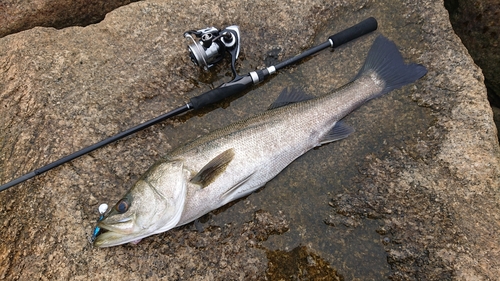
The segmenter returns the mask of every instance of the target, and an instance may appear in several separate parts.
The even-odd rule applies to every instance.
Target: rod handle
[[[331,40],[331,48],[335,48],[343,44],[362,36],[373,31],[377,29],[378,24],[375,18],[370,17],[355,25],[336,34],[329,37],[329,40]]]
[[[226,98],[231,96],[242,92],[252,85],[253,81],[249,74],[244,76],[239,76],[233,80],[229,82],[225,83],[218,87],[212,90],[206,92],[198,96],[194,97],[190,99],[189,107],[193,109],[198,109],[210,104],[216,103]]]

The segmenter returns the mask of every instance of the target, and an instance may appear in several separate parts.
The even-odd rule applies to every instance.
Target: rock
[[[3,10],[0,14],[0,37],[32,28],[36,26],[53,27],[58,29],[74,25],[83,26],[95,23],[103,19],[106,14],[116,8],[138,0],[121,0],[111,1],[93,0],[89,1],[85,0],[69,1],[60,0],[52,1],[45,0],[27,1],[3,0],[0,4],[0,10]]]
[[[409,2],[348,0],[269,3],[265,1],[245,1],[218,3],[203,1],[181,2],[156,0],[136,2],[109,13],[102,22],[84,27],[70,27],[59,30],[38,27],[0,39],[0,182],[4,183],[72,152],[179,106],[190,98],[229,80],[231,74],[226,59],[208,73],[195,68],[188,59],[183,32],[190,29],[238,24],[242,31],[242,53],[237,65],[240,74],[264,67],[269,58],[281,61],[325,40],[330,35],[371,16],[378,18],[378,31],[330,52],[324,51],[296,66],[283,71],[238,99],[169,120],[68,163],[15,187],[0,193],[0,240],[0,278],[5,279],[105,279],[263,280],[275,269],[269,263],[297,253],[305,257],[302,269],[316,270],[319,277],[326,272],[334,272],[347,280],[414,279],[441,280],[495,279],[500,273],[499,201],[500,151],[482,74],[453,31],[442,3],[428,0]],[[144,239],[142,243],[95,250],[88,241],[98,215],[97,206],[103,202],[114,204],[145,170],[169,150],[209,131],[265,110],[284,86],[298,86],[315,95],[324,94],[350,81],[361,64],[371,43],[377,34],[383,34],[397,43],[405,58],[425,65],[429,71],[426,77],[414,84],[372,101],[345,119],[357,132],[343,141],[313,150],[296,161],[260,191],[201,218],[202,233],[192,224]],[[352,223],[336,223],[340,216],[352,217]],[[339,214],[328,204],[332,198],[341,210]],[[336,219],[329,225],[324,223],[330,217]]]
[[[480,66],[485,77],[485,81],[488,91],[488,96],[493,108],[495,119],[500,119],[500,114],[494,109],[500,107],[500,78],[497,76],[500,71],[500,53],[494,50],[500,49],[500,24],[498,20],[500,13],[500,0],[487,0],[465,1],[460,0],[458,1],[445,1],[445,5],[448,9],[450,14],[450,19],[455,31],[469,51],[476,64]],[[497,121],[497,131],[500,128]]]
[[[500,53],[494,50],[500,50],[500,23],[498,20],[500,16],[500,0],[476,0],[472,1],[458,0],[444,2],[449,11],[451,22],[455,31],[469,51],[476,64],[480,66],[485,77],[486,86],[490,88],[492,102],[498,107],[500,104],[500,78],[497,76],[500,71]]]

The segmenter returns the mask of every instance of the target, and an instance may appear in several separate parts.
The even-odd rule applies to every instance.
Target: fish
[[[250,194],[266,184],[297,158],[313,148],[348,137],[354,130],[343,122],[343,118],[357,108],[369,101],[393,90],[417,81],[427,73],[426,67],[420,64],[412,63],[406,64],[395,43],[380,34],[374,41],[368,53],[364,64],[352,81],[328,94],[316,98],[294,89],[285,89],[267,111],[204,135],[168,153],[148,169],[97,225],[102,230],[92,243],[96,247],[111,247],[131,242],[135,243],[146,237],[168,231],[176,227],[184,225],[232,201]]]

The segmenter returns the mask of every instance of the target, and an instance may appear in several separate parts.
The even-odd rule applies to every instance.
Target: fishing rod
[[[230,26],[221,31],[213,27],[194,31],[188,31],[183,35],[192,42],[189,46],[191,60],[201,67],[208,69],[223,58],[223,56],[227,51],[231,56],[231,66],[234,79],[200,95],[192,98],[184,105],[164,114],[82,149],[15,179],[0,186],[0,192],[48,171],[81,156],[160,122],[191,110],[196,110],[208,105],[219,102],[226,98],[244,91],[280,70],[320,51],[329,47],[334,48],[360,37],[377,29],[377,22],[375,18],[370,17],[349,28],[331,36],[323,43],[311,48],[296,56],[275,65],[243,75],[238,75],[235,68],[235,62],[240,52],[240,35],[238,26]]]

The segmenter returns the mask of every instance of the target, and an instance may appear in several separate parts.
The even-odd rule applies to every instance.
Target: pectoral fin
[[[203,187],[207,186],[214,181],[220,174],[224,172],[227,166],[232,160],[234,157],[234,151],[232,148],[225,151],[214,158],[207,164],[190,180],[192,183],[199,184]]]
[[[324,136],[320,141],[320,145],[343,139],[347,137],[353,132],[354,132],[354,129],[346,125],[343,122],[339,121],[335,123],[335,124],[329,132],[329,133]]]

